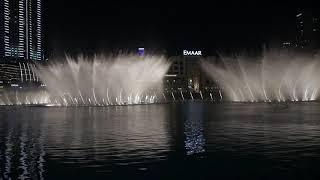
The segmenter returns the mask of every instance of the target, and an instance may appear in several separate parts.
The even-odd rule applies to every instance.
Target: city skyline
[[[147,179],[185,179],[319,179],[320,145],[320,128],[319,124],[320,114],[320,8],[311,8],[281,7],[279,3],[267,7],[266,2],[230,4],[226,7],[219,7],[217,2],[211,0],[209,5],[196,1],[179,3],[175,8],[173,1],[165,5],[163,1],[131,2],[61,0],[0,0],[0,179]]]
[[[92,52],[103,51],[106,49],[127,49],[140,47],[142,46],[152,48],[164,49],[169,51],[180,50],[184,48],[207,48],[210,50],[224,50],[237,51],[260,48],[264,45],[295,38],[296,28],[296,14],[300,8],[249,8],[244,11],[240,8],[233,7],[227,8],[207,8],[201,9],[189,7],[182,7],[178,8],[174,7],[142,7],[136,6],[130,7],[114,6],[102,3],[98,3],[88,4],[79,2],[75,4],[72,0],[62,6],[59,12],[54,11],[55,7],[59,7],[59,2],[51,1],[48,12],[49,46],[54,51],[60,51],[73,53],[82,52]],[[314,9],[307,9],[308,12]]]
[[[183,49],[204,49],[211,55],[216,52],[236,52],[250,50],[258,50],[265,46],[279,46],[286,47],[301,46],[312,38],[309,33],[298,36],[299,27],[296,15],[302,12],[312,13],[316,12],[316,8],[303,9],[299,8],[250,8],[243,11],[239,8],[216,8],[200,10],[196,8],[157,7],[145,8],[137,6],[131,7],[121,7],[111,4],[107,6],[103,3],[96,3],[88,4],[80,2],[69,1],[60,6],[60,1],[49,1],[44,4],[39,0],[6,0],[1,5],[4,10],[1,15],[5,20],[6,14],[10,11],[14,12],[11,19],[3,22],[1,34],[2,40],[0,56],[39,60],[57,56],[64,56],[64,54],[91,54],[121,50],[135,50],[140,47],[145,47],[146,51],[163,50],[169,55],[179,55]],[[23,17],[20,14],[27,13],[29,8],[33,9],[31,15]],[[312,39],[312,44],[318,44],[319,38],[317,34],[317,39]],[[9,27],[10,34],[3,31]],[[47,14],[42,14],[43,8]],[[319,12],[315,15],[319,19]],[[304,32],[310,31],[310,27]]]

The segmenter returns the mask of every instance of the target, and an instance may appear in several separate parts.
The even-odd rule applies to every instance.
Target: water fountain
[[[192,102],[194,99],[194,98],[191,91],[190,90],[190,95]]]
[[[318,70],[320,67],[319,59],[315,56],[310,56],[295,54],[291,54],[288,52],[270,50],[268,51],[264,51],[262,56],[258,58],[249,58],[248,56],[242,55],[233,57],[221,56],[222,64],[214,64],[210,62],[210,59],[202,61],[202,67],[207,74],[213,79],[215,80],[222,90],[225,99],[238,102],[270,102],[275,101],[279,102],[290,101],[314,101],[319,97],[320,79],[320,71]],[[219,92],[221,100],[223,95]]]
[[[176,100],[173,92],[171,92],[171,93],[174,103]]]
[[[183,92],[181,90],[180,92],[182,100],[183,101],[185,101],[185,99],[183,95]]]
[[[215,101],[213,99],[212,93],[210,93],[210,97],[211,101]]]
[[[142,104],[154,103],[158,101],[157,94],[162,93],[162,80],[166,73],[170,65],[164,57],[158,56],[116,55],[118,56],[96,56],[93,58],[84,58],[82,55],[76,58],[66,57],[62,64],[52,64],[48,66],[43,66],[39,65],[37,69],[34,70],[46,87],[44,90],[35,90],[30,92],[18,91],[12,91],[3,93],[0,97],[0,105],[34,105],[41,104],[59,106],[96,106],[119,105]]]

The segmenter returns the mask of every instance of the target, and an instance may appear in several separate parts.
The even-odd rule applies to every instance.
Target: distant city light
[[[138,52],[139,56],[143,56],[145,51],[145,49],[143,48],[138,48]]]

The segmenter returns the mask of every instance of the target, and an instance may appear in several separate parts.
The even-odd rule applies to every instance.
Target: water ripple
[[[152,178],[164,175],[165,179],[172,179],[172,174],[176,174],[182,177],[191,178],[199,174],[212,179],[231,176],[230,171],[240,177],[251,174],[255,177],[262,177],[257,172],[273,177],[286,175],[297,171],[304,175],[311,171],[311,175],[316,175],[316,165],[320,160],[320,128],[318,119],[320,115],[318,111],[320,104],[292,104],[287,109],[279,111],[272,111],[272,105],[260,104],[204,104],[193,103],[189,104],[140,106],[131,107],[91,108],[21,108],[15,109],[14,113],[1,109],[0,132],[0,168],[1,176],[5,179],[45,179],[49,176],[55,178],[68,175],[78,178],[87,175],[95,175],[125,177],[148,175]]]

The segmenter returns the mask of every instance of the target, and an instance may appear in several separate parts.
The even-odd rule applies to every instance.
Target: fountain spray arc
[[[221,64],[213,64],[209,59],[202,61],[202,69],[219,85],[223,92],[230,101],[241,102],[270,102],[275,101],[279,102],[290,101],[314,101],[319,97],[320,79],[320,59],[316,56],[310,56],[298,54],[291,54],[287,51],[271,50],[265,50],[262,56],[255,58],[250,58],[244,55],[234,56],[236,57],[224,56],[220,56]]]
[[[92,58],[87,58],[80,56],[76,58],[72,58],[67,56],[65,61],[61,64],[56,63],[48,66],[43,66],[39,65],[37,69],[34,70],[46,86],[45,90],[28,93],[21,92],[17,93],[5,93],[0,99],[2,105],[44,104],[58,106],[97,106],[120,105],[141,104],[156,103],[162,92],[162,81],[170,65],[166,59],[162,56],[115,55],[117,56],[96,56]]]

